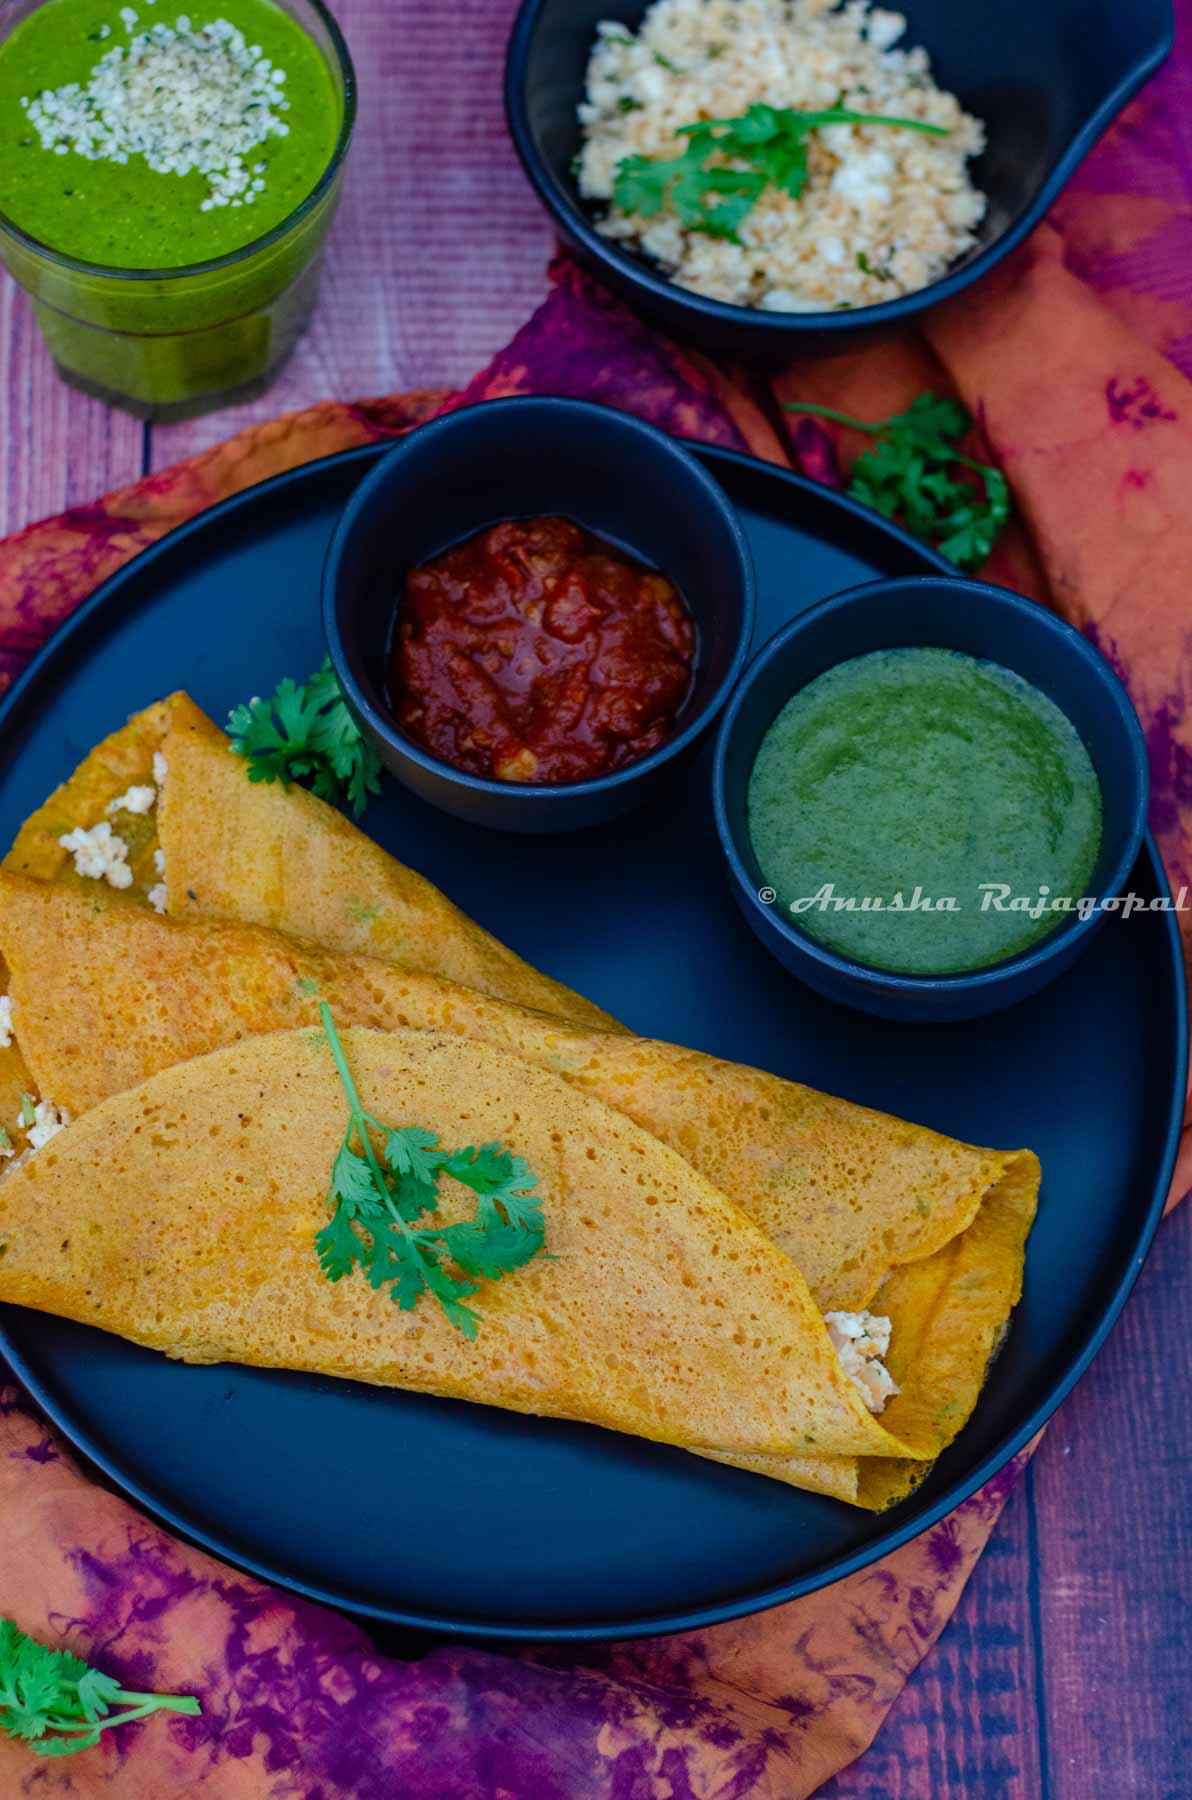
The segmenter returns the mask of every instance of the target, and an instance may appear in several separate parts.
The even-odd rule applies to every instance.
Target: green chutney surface
[[[199,210],[208,189],[207,177],[195,169],[185,175],[155,172],[136,154],[126,164],[86,159],[72,150],[63,156],[43,147],[20,102],[75,81],[85,86],[99,59],[115,46],[129,44],[118,0],[48,0],[0,44],[0,210],[30,235],[53,248],[84,261],[118,268],[165,269],[213,259],[245,246],[282,222],[318,183],[335,149],[343,110],[329,70],[315,42],[270,0],[133,0],[139,30],[185,17],[196,30],[222,19],[239,28],[286,76],[288,137],[269,137],[253,153],[254,162],[264,162],[263,185],[251,206]]]
[[[837,665],[788,701],[762,741],[748,786],[749,830],[760,868],[779,909],[814,940],[862,964],[899,973],[940,975],[978,969],[1019,953],[1074,915],[1050,906],[1055,899],[1080,899],[1096,864],[1101,838],[1101,794],[1087,750],[1067,717],[1041,692],[1001,666],[945,649],[911,648],[875,652]]]

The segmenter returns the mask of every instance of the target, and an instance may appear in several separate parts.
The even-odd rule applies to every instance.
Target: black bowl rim
[[[718,730],[713,775],[715,826],[732,880],[751,906],[763,909],[768,925],[809,961],[827,973],[893,999],[985,993],[1039,970],[1091,933],[1106,915],[1099,909],[1084,917],[1071,915],[1035,945],[989,967],[942,976],[914,976],[873,968],[821,945],[760,899],[728,817],[725,776],[727,759],[741,712],[760,675],[807,629],[833,613],[841,613],[890,590],[950,591],[967,607],[983,605],[1006,616],[1007,624],[1020,617],[1053,633],[1061,652],[1083,666],[1086,680],[1098,684],[1121,723],[1132,750],[1131,765],[1136,793],[1131,824],[1101,886],[1103,896],[1117,895],[1134,866],[1146,834],[1150,767],[1141,723],[1125,688],[1107,661],[1077,629],[1040,604],[1008,589],[958,576],[900,576],[861,584],[816,603],[779,629],[758,652],[738,684]],[[1014,658],[1008,655],[1002,666],[1014,671]],[[852,656],[867,654],[862,643]]]
[[[753,563],[743,528],[723,488],[680,441],[634,414],[593,402],[560,396],[505,396],[452,410],[414,428],[385,454],[352,494],[337,524],[326,553],[322,575],[324,632],[333,666],[351,705],[398,754],[428,774],[463,790],[499,801],[544,807],[553,802],[616,792],[665,767],[710,727],[728,699],[745,666],[755,626],[756,590]],[[740,572],[740,614],[737,646],[729,666],[715,690],[672,737],[644,757],[622,769],[581,782],[523,784],[472,775],[430,754],[401,732],[391,718],[367,699],[348,657],[339,626],[339,567],[359,514],[377,491],[386,485],[392,465],[431,437],[469,429],[471,415],[482,409],[534,409],[553,416],[571,415],[600,430],[613,422],[671,456],[688,488],[712,505],[730,532]],[[474,530],[481,531],[489,521],[478,520]]]
[[[1169,4],[1167,29],[1130,66],[1114,88],[1077,131],[1028,206],[990,245],[969,261],[922,288],[886,302],[829,313],[770,312],[714,300],[681,287],[653,270],[645,260],[622,250],[596,232],[578,199],[558,184],[540,156],[531,131],[525,98],[530,45],[545,0],[522,0],[507,45],[504,88],[506,123],[514,146],[529,181],[558,227],[579,242],[590,257],[612,268],[633,288],[636,298],[665,302],[714,326],[753,329],[759,338],[846,337],[851,330],[900,324],[963,291],[987,273],[1029,235],[1092,146],[1171,52],[1175,39],[1174,9]]]

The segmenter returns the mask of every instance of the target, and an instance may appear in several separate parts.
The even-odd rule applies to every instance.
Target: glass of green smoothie
[[[189,417],[264,390],[282,366],[310,319],[317,295],[321,254],[336,207],[355,115],[355,76],[342,33],[318,0],[0,0],[0,256],[33,302],[45,341],[65,381],[143,418],[160,421]]]

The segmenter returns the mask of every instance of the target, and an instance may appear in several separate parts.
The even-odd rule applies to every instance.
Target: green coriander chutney
[[[876,652],[839,664],[788,701],[762,741],[749,782],[749,830],[762,875],[795,925],[821,944],[867,966],[906,974],[941,975],[978,969],[1020,953],[1073,915],[1052,902],[1084,896],[1101,845],[1101,794],[1086,747],[1067,718],[1043,693],[1001,666],[941,648],[908,648]]]
[[[119,0],[47,0],[0,44],[0,210],[25,232],[55,250],[82,261],[121,269],[170,269],[219,258],[259,238],[285,220],[317,184],[332,158],[341,124],[342,104],[322,54],[307,33],[270,0],[135,0],[123,10]],[[258,182],[248,203],[202,206],[209,193],[209,177],[193,166],[187,173],[158,171],[136,152],[123,161],[45,146],[29,115],[29,103],[74,84],[86,90],[102,58],[121,48],[127,60],[136,57],[138,34],[183,24],[188,33],[200,33],[220,20],[237,29],[269,68],[284,72],[285,132],[268,135],[243,157]],[[70,101],[54,100],[50,116]]]

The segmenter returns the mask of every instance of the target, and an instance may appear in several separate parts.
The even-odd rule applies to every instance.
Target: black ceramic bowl
[[[813,606],[776,634],[753,661],[733,696],[719,732],[714,773],[715,817],[736,900],[759,939],[787,969],[828,997],[882,1017],[911,1021],[956,1020],[992,1013],[1035,992],[1070,966],[1107,916],[1102,910],[1065,914],[1057,929],[1025,951],[989,968],[941,977],[904,976],[867,967],[814,942],[775,904],[751,844],[748,822],[748,785],[761,740],[787,701],[817,677],[845,660],[873,651],[908,646],[947,647],[1009,668],[1052,699],[1074,725],[1088,750],[1101,786],[1103,817],[1101,850],[1086,892],[1103,899],[1124,894],[1147,827],[1148,771],[1144,738],[1128,694],[1103,657],[1075,630],[1038,604],[1006,590],[963,579],[911,577],[866,584]]]
[[[778,314],[711,301],[675,286],[643,259],[601,238],[569,172],[581,139],[576,114],[598,21],[613,20],[637,28],[649,0],[523,0],[510,41],[506,71],[506,106],[510,132],[526,172],[563,237],[636,309],[675,336],[721,353],[776,356],[854,347],[858,338],[906,320],[967,287],[1006,255],[1033,227],[1096,139],[1170,50],[1174,33],[1171,0],[908,0],[897,7],[909,19],[905,43],[925,47],[937,80],[988,126],[988,149],[973,166],[976,183],[990,200],[975,248],[942,278],[915,293],[879,305],[826,314]]]
[[[753,627],[755,583],[747,544],[732,507],[714,479],[673,439],[628,414],[574,400],[530,397],[491,401],[447,415],[415,430],[383,458],[354,494],[333,535],[324,568],[324,623],[330,654],[343,690],[367,737],[392,775],[423,798],[470,823],[521,833],[565,832],[615,817],[651,797],[717,716],[744,664]],[[386,699],[387,670],[395,613],[406,571],[497,521],[563,515],[663,572],[677,585],[694,619],[698,638],[694,681],[671,739],[637,763],[605,776],[570,784],[520,785],[459,772],[410,740],[395,723]]]

